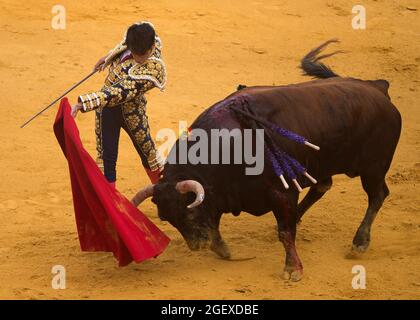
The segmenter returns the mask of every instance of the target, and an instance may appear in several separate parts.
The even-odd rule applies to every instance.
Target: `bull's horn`
[[[199,205],[203,202],[205,196],[205,192],[203,186],[198,182],[194,180],[186,180],[184,181],[178,182],[175,187],[175,188],[179,193],[183,194],[189,192],[193,192],[197,195],[194,201],[186,207],[190,209],[195,207]]]
[[[154,190],[154,186],[153,184],[149,184],[149,185],[142,189],[132,198],[131,203],[136,207],[141,204],[144,200],[152,196],[153,196]]]

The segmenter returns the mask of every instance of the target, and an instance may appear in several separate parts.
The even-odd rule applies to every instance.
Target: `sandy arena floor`
[[[150,299],[160,298],[285,299],[385,299],[420,298],[420,203],[419,199],[420,155],[420,71],[420,4],[418,0],[365,1],[367,12],[367,30],[355,31],[351,27],[353,1],[300,0],[296,1],[199,1],[193,0],[171,1],[60,1],[67,9],[67,30],[52,30],[51,25],[51,9],[55,2],[30,0],[22,1],[0,0],[0,96],[1,101],[0,134],[1,144],[0,215],[0,298],[36,299],[109,298]],[[338,74],[366,79],[387,79],[391,84],[390,93],[403,118],[402,136],[387,179],[391,192],[374,225],[371,247],[363,256],[350,255],[351,241],[367,206],[367,198],[358,180],[336,175],[333,189],[306,215],[298,231],[297,246],[304,265],[305,275],[301,282],[292,283],[281,280],[284,251],[277,239],[274,217],[270,214],[258,218],[244,214],[238,217],[227,215],[222,219],[222,232],[235,258],[256,257],[246,261],[223,261],[208,251],[190,252],[177,230],[157,218],[154,206],[149,201],[141,207],[144,213],[173,239],[168,248],[159,258],[119,269],[110,253],[81,253],[76,232],[67,164],[52,132],[56,106],[24,129],[19,128],[21,123],[90,71],[96,61],[120,40],[128,24],[145,18],[153,22],[164,43],[164,56],[168,70],[168,87],[164,93],[154,90],[148,94],[148,110],[153,132],[165,126],[177,130],[178,120],[192,121],[201,111],[232,92],[238,84],[257,85],[286,84],[306,80],[297,68],[300,58],[310,49],[330,38],[337,37],[343,42],[330,48],[351,51],[331,58],[328,62]],[[122,134],[118,167],[118,189],[128,197],[148,181],[128,137]],[[94,155],[94,113],[77,116],[77,120],[85,147]],[[51,267],[57,264],[65,265],[67,272],[67,290],[51,289]],[[362,264],[367,270],[367,290],[352,290],[352,265]],[[69,95],[73,103],[78,94],[99,88],[104,74],[95,77]]]

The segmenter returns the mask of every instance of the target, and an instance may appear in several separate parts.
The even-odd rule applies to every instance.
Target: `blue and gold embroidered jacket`
[[[160,38],[156,36],[154,48],[150,57],[144,63],[139,64],[130,56],[126,59],[120,59],[128,54],[124,40],[111,50],[106,59],[104,64],[109,65],[109,73],[101,90],[83,95],[79,96],[78,100],[83,106],[82,112],[87,112],[92,110],[96,110],[96,128],[98,159],[100,163],[102,156],[102,143],[100,123],[100,113],[102,108],[108,107],[121,106],[125,121],[140,148],[143,152],[147,159],[151,170],[160,169],[163,165],[162,161],[156,149],[150,134],[150,130],[146,113],[146,106],[147,102],[144,93],[155,87],[163,90],[166,83],[166,68],[161,56],[161,43]]]

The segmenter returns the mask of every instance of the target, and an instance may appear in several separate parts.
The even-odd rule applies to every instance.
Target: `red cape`
[[[69,167],[75,214],[79,239],[82,251],[103,251],[112,252],[118,261],[120,266],[124,266],[133,261],[140,262],[158,255],[163,252],[170,240],[165,234],[161,231],[127,199],[109,184],[95,162],[83,147],[77,126],[70,113],[71,109],[68,101],[65,97],[61,101],[54,125],[54,132],[63,152],[67,159]]]

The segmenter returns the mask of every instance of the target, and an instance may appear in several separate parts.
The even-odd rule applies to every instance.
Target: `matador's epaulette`
[[[148,58],[144,64],[136,64],[131,67],[128,72],[128,75],[132,78],[136,80],[148,80],[154,83],[155,86],[162,90],[164,89],[166,82],[166,68],[164,62],[160,59],[153,56]]]
[[[105,59],[105,62],[104,67],[106,67],[112,63],[118,55],[119,55],[126,50],[127,50],[127,47],[125,43],[125,38],[124,40],[120,42],[117,46],[110,51]]]

